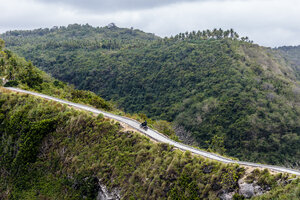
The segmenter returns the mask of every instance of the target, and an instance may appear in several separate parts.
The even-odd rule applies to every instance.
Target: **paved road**
[[[174,141],[160,133],[154,130],[149,128],[147,131],[141,128],[140,127],[140,122],[126,117],[120,116],[103,111],[84,105],[67,101],[42,94],[37,93],[16,88],[7,87],[6,89],[17,92],[29,94],[51,100],[77,108],[88,111],[97,114],[102,113],[106,117],[125,123],[142,133],[157,141],[169,144],[174,146],[182,150],[187,150],[193,153],[215,160],[225,163],[235,163],[246,166],[265,168],[276,171],[281,172],[293,174],[300,176],[300,171],[295,170],[282,167],[278,166],[266,165],[260,164],[241,161],[237,161],[230,159],[211,153],[203,151],[181,143]]]

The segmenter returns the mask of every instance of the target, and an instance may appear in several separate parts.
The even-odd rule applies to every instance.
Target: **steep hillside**
[[[169,122],[162,120],[153,120],[148,118],[143,114],[135,114],[131,115],[124,112],[115,108],[113,104],[104,100],[92,92],[83,90],[77,90],[69,85],[51,77],[49,75],[35,67],[31,62],[27,62],[24,58],[19,57],[10,51],[4,48],[4,41],[0,39],[0,85],[11,87],[18,87],[24,89],[42,93],[57,97],[71,101],[85,104],[121,115],[133,118],[139,121],[147,120],[150,127],[155,129],[175,140],[179,140]]]
[[[0,39],[0,85],[17,87],[29,90],[37,91],[43,93],[73,101],[91,105],[106,110],[112,110],[112,105],[111,105],[98,96],[91,92],[81,90],[77,90],[64,83],[53,78],[48,75],[44,72],[35,67],[31,62],[27,62],[24,58],[19,57],[12,52],[4,48],[4,41]]]
[[[282,174],[272,175],[267,171],[254,170],[246,173],[244,169],[236,165],[225,165],[192,155],[188,152],[182,152],[164,144],[153,143],[147,138],[139,134],[131,132],[124,132],[119,124],[104,118],[100,114],[97,118],[88,113],[79,111],[45,100],[24,95],[12,93],[0,87],[0,172],[0,199],[94,199],[109,195],[116,199],[224,199],[229,196],[239,200],[245,196],[260,195],[270,190],[273,193],[266,193],[267,197],[285,196],[284,191],[290,191],[289,195],[290,199],[299,197],[297,190],[299,186],[299,179],[292,180],[291,177]],[[255,186],[255,191],[249,193],[247,188]]]
[[[174,37],[148,42],[138,46],[134,41],[118,49],[110,49],[96,48],[88,50],[84,48],[50,47],[29,43],[33,47],[29,52],[25,46],[14,46],[12,42],[17,41],[19,37],[8,37],[10,47],[33,61],[36,65],[50,73],[58,79],[74,84],[77,88],[90,90],[102,95],[105,99],[117,102],[121,108],[128,112],[143,112],[152,118],[169,120],[173,122],[178,135],[187,142],[224,154],[250,161],[286,165],[292,167],[299,167],[300,149],[300,102],[299,84],[296,79],[293,68],[280,55],[272,50],[253,44],[246,38],[239,39],[238,34],[231,30],[225,31],[217,30],[179,34]],[[74,36],[74,44],[80,44],[80,37],[77,41]],[[24,44],[27,42],[26,37],[20,37]],[[46,39],[38,37],[36,42]]]
[[[285,46],[275,49],[277,50],[291,63],[295,70],[297,74],[298,80],[300,80],[300,46]]]

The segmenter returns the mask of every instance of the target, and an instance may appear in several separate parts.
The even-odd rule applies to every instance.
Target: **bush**
[[[7,83],[3,86],[6,87],[15,87],[19,85],[19,82],[14,80],[6,82]]]

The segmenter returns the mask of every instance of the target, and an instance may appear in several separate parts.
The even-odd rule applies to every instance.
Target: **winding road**
[[[151,138],[159,142],[167,143],[177,148],[185,151],[189,151],[196,154],[218,161],[225,163],[234,163],[246,166],[261,168],[266,168],[270,170],[280,172],[292,174],[300,176],[300,171],[295,170],[278,166],[268,165],[261,164],[234,160],[220,156],[219,155],[200,150],[190,146],[175,141],[152,129],[145,130],[140,127],[140,122],[123,116],[120,116],[96,109],[92,107],[81,104],[71,102],[53,97],[46,95],[38,93],[11,87],[6,87],[8,90],[32,95],[64,104],[83,110],[91,112],[97,114],[103,114],[105,117],[113,119],[126,124],[142,133]]]

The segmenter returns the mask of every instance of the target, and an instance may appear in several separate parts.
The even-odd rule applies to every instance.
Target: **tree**
[[[4,49],[5,45],[5,44],[4,40],[0,39],[0,50]]]
[[[230,36],[233,40],[234,36],[234,30],[232,28],[228,31],[230,31]]]
[[[4,67],[5,63],[4,59],[2,57],[0,61],[0,66],[3,67]]]
[[[213,151],[218,153],[222,155],[225,153],[226,149],[225,150],[224,140],[224,136],[222,136],[214,135],[214,136],[211,140],[211,142],[209,148],[209,149],[213,150]]]

